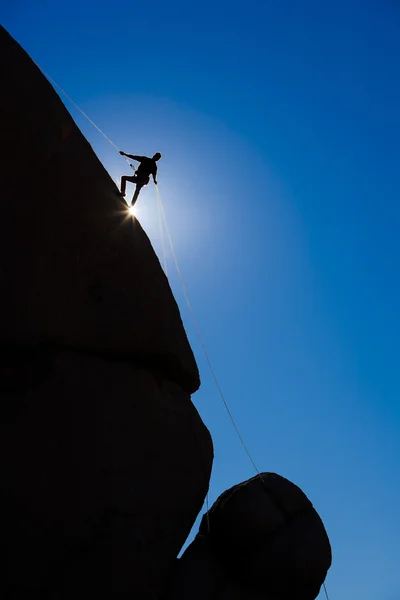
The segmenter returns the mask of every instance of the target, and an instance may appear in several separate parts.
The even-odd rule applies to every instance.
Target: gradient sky
[[[272,1],[225,2],[205,0],[194,7],[189,1],[122,2],[5,0],[0,10],[1,22],[41,66],[62,86],[119,147],[130,153],[151,154],[160,149],[159,185],[183,275],[206,344],[228,402],[259,469],[278,472],[303,487],[324,520],[333,548],[333,565],[326,581],[331,600],[400,600],[400,436],[399,319],[400,199],[400,6],[396,0]],[[229,486],[255,474],[233,431],[205,363],[169,254],[170,280],[199,363],[203,384],[193,399],[214,438],[216,455],[210,492],[210,503]],[[126,172],[126,162],[66,100],[67,107],[114,179]],[[139,200],[139,219],[161,257],[154,186],[147,186]],[[25,148],[20,167],[29,159]]]

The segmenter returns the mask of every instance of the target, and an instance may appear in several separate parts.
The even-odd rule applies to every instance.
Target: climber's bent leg
[[[126,183],[129,182],[135,183],[137,181],[136,176],[122,176],[121,179],[121,195],[124,196],[125,196],[126,190]]]

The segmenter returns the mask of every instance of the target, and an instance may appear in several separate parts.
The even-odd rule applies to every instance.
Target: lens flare
[[[133,217],[135,217],[137,215],[137,211],[135,206],[131,206],[130,208],[129,206],[129,214]]]

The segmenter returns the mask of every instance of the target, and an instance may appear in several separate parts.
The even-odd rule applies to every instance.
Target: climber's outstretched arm
[[[139,162],[142,162],[145,157],[144,156],[134,155],[128,154],[122,151],[120,151],[120,154],[129,158],[135,160]]]

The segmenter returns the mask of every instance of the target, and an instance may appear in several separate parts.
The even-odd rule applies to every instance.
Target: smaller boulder
[[[298,487],[286,479],[274,473],[263,473],[233,487],[221,495],[208,513],[203,516],[197,537],[178,562],[169,597],[176,599],[193,598],[193,586],[197,591],[195,597],[219,600],[244,598],[262,600],[314,600],[318,595],[331,563],[331,549],[328,537],[321,519],[308,498]]]

